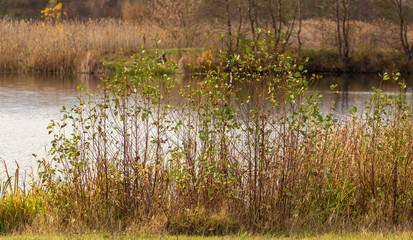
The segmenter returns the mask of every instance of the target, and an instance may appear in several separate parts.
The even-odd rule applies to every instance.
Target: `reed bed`
[[[29,20],[20,20],[5,18],[0,20],[0,72],[14,72],[18,71],[40,73],[61,73],[84,72],[91,73],[102,70],[102,61],[117,61],[121,59],[127,59],[143,45],[152,49],[156,43],[150,39],[158,35],[158,39],[162,39],[159,47],[166,48],[175,47],[174,43],[179,40],[171,37],[168,31],[150,23],[140,24],[128,21],[109,19],[78,21],[49,22]],[[201,40],[197,38],[197,42],[201,45]]]
[[[117,61],[121,59],[127,59],[143,45],[149,48],[155,48],[156,42],[151,40],[158,33],[157,39],[161,41],[158,47],[163,48],[190,47],[224,47],[226,44],[218,39],[210,36],[218,36],[225,33],[225,27],[203,23],[192,25],[182,29],[172,24],[161,27],[155,23],[148,21],[140,23],[116,19],[107,19],[78,21],[74,20],[56,21],[22,20],[3,18],[0,21],[0,72],[64,73],[83,72],[89,73],[98,72],[103,70],[102,61]],[[369,23],[356,21],[351,21],[350,26],[350,44],[352,51],[354,65],[372,65],[354,71],[380,72],[383,68],[395,68],[406,63],[400,50],[397,26],[384,22]],[[302,55],[313,59],[316,63],[309,66],[311,70],[319,71],[334,70],[340,64],[336,46],[335,21],[324,19],[308,19],[303,21],[301,35],[303,51]],[[290,40],[292,50],[298,47],[296,35],[299,29],[295,28]],[[244,37],[249,38],[249,26],[244,23],[241,33]],[[328,53],[333,51],[333,55],[329,57]]]

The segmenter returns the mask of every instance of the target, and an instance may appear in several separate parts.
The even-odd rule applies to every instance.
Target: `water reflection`
[[[98,81],[87,75],[79,76],[74,78],[60,77],[54,77],[18,75],[0,75],[0,158],[4,159],[12,170],[14,167],[14,161],[17,161],[22,169],[27,170],[31,167],[35,166],[35,160],[31,153],[43,154],[50,141],[46,128],[51,119],[61,119],[60,110],[63,105],[71,106],[76,103],[76,99],[81,93],[77,91],[77,85],[84,84],[86,89],[91,90],[96,89]]]
[[[326,113],[330,112],[341,115],[348,115],[350,110],[355,106],[360,110],[363,110],[366,106],[365,102],[368,101],[373,94],[373,87],[382,89],[384,93],[390,94],[399,92],[400,88],[394,80],[382,81],[380,76],[377,74],[348,74],[346,75],[330,75],[322,76],[322,78],[310,82],[310,92],[317,92],[323,95],[320,104],[320,108],[321,112]],[[408,103],[412,104],[413,80],[413,76],[408,77],[404,76],[399,79],[406,79],[407,87],[404,91],[404,96]],[[178,76],[178,84],[180,88],[188,85],[193,85],[199,80],[194,80],[192,76],[188,75]],[[266,91],[264,85],[256,88],[246,87],[242,87],[244,91],[239,94],[245,97],[249,94],[261,91]],[[338,94],[334,94],[330,87],[333,84],[337,84],[337,88]],[[332,99],[335,103],[331,103]]]
[[[327,112],[331,111],[341,115],[347,115],[351,109],[355,106],[360,110],[364,109],[366,105],[365,102],[368,102],[373,93],[373,87],[382,89],[384,93],[391,94],[399,93],[400,89],[397,83],[394,80],[382,81],[380,76],[373,74],[358,74],[355,75],[326,76],[316,82],[317,83],[312,84],[312,90],[322,94],[324,97],[320,105],[323,112]],[[412,95],[413,77],[407,78],[403,77],[399,79],[406,79],[407,87],[404,91],[404,96],[408,103],[412,104]],[[337,84],[338,94],[334,94],[330,87],[333,84]],[[334,105],[328,102],[334,100]]]

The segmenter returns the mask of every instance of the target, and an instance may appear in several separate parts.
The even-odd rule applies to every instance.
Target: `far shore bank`
[[[148,24],[136,24],[132,22],[113,19],[107,19],[83,21],[65,21],[57,23],[27,20],[6,19],[0,19],[0,73],[62,74],[71,74],[80,73],[97,74],[108,71],[113,63],[120,61],[133,62],[130,57],[144,46],[148,48],[148,57],[155,60],[161,52],[166,52],[168,61],[174,61],[179,67],[178,72],[190,73],[194,71],[193,66],[200,66],[196,71],[202,71],[202,66],[214,67],[218,59],[218,49],[224,49],[227,44],[220,37],[223,32],[210,26],[203,32],[195,36],[191,43],[184,43],[184,35],[172,38],[171,30]],[[413,68],[413,63],[407,59],[397,41],[387,45],[374,38],[361,30],[353,34],[361,37],[353,39],[349,62],[345,67],[342,62],[339,53],[335,46],[334,33],[334,25],[329,24],[322,33],[310,34],[311,31],[316,31],[316,25],[326,25],[326,20],[313,20],[303,21],[303,44],[299,53],[298,46],[294,39],[280,50],[304,63],[309,72],[316,73],[380,73],[385,71],[412,72]],[[381,27],[365,23],[358,23],[371,30]],[[393,37],[391,31],[381,38],[386,39]],[[245,47],[248,41],[244,39],[242,43]],[[108,63],[107,67],[102,66],[104,62]],[[241,42],[238,51],[242,51]],[[161,49],[156,53],[155,48]],[[309,61],[305,62],[308,57]]]
[[[299,56],[293,48],[291,51],[285,53],[298,59],[299,63],[304,65],[309,73],[337,74],[350,73],[373,74],[388,72],[394,72],[411,73],[413,70],[413,62],[407,61],[401,52],[394,50],[379,50],[372,52],[366,53],[359,51],[355,51],[348,65],[344,66],[337,51],[336,50],[304,49]],[[3,66],[0,67],[0,73],[53,74],[61,75],[80,74],[90,74],[99,75],[105,73],[111,72],[115,65],[120,62],[128,66],[133,64],[131,57],[134,53],[133,49],[126,51],[129,55],[124,52],[114,52],[110,54],[104,53],[98,54],[93,58],[90,57],[90,52],[86,54],[85,62],[78,65],[73,60],[71,64],[59,61],[46,63],[43,65],[30,65],[23,59],[9,59],[9,61],[3,59]],[[170,49],[148,50],[147,56],[155,61],[162,52],[166,53],[167,59],[177,65],[176,69],[171,69],[167,65],[158,73],[163,74],[180,73],[189,74],[206,70],[218,66],[217,58],[218,50],[203,48],[172,48]],[[208,54],[214,59],[205,58]],[[63,57],[69,58],[70,56]]]

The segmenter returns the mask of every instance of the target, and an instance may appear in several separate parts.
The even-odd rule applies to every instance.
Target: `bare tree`
[[[225,4],[227,19],[227,23],[228,41],[228,53],[231,54],[233,49],[232,44],[233,38],[232,33],[231,16],[230,11],[230,7],[229,0],[225,0]]]
[[[226,34],[226,47],[229,53],[239,50],[240,41],[242,34],[244,18],[246,15],[244,12],[247,6],[247,0],[201,0],[201,1],[198,7],[197,20],[199,22],[207,22],[214,26],[215,29]],[[234,28],[237,23],[238,25],[237,29]]]
[[[335,16],[337,31],[337,44],[340,57],[343,64],[346,69],[350,61],[350,46],[349,41],[350,19],[350,8],[351,0],[335,0]]]
[[[408,33],[408,28],[412,21],[413,15],[412,11],[413,9],[413,0],[377,0],[377,2],[381,8],[387,19],[391,21],[396,23],[399,27],[399,36],[401,45],[405,54],[410,62],[413,58],[413,40],[409,44]]]
[[[237,32],[236,48],[235,51],[237,52],[239,48],[239,45],[241,36],[241,32],[243,21],[243,3],[244,2],[243,0],[239,0],[238,7],[239,20]]]
[[[152,6],[149,7],[150,11],[149,15],[151,20],[161,27],[166,29],[170,32],[172,37],[177,43],[179,47],[193,47],[195,43],[195,39],[202,29],[200,28],[201,24],[194,24],[194,16],[196,11],[199,6],[199,0],[182,0],[178,1],[170,0],[152,0],[147,2]]]
[[[253,21],[256,20],[256,14],[255,1],[253,0],[248,0],[248,15],[250,23],[250,25],[252,36],[252,40],[255,41],[256,39],[256,34],[255,30],[258,26],[257,25],[257,21]]]
[[[271,18],[271,23],[274,33],[274,41],[276,46],[277,46],[280,40],[280,36],[282,27],[282,12],[281,14],[282,6],[282,0],[272,0],[267,2],[268,6],[269,14]]]
[[[301,40],[302,22],[302,4],[301,0],[297,0],[297,9],[299,21],[298,29],[297,34],[298,48],[298,52],[299,56],[301,54],[301,50],[302,44]]]

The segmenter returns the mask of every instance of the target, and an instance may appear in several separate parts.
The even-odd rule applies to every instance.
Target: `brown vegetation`
[[[42,5],[51,11],[56,10],[56,15],[47,15],[42,11],[42,19],[30,20],[18,20],[5,17],[0,20],[1,43],[0,48],[0,71],[59,72],[97,72],[104,60],[116,60],[125,59],[143,45],[153,48],[155,42],[148,40],[157,33],[162,41],[158,48],[192,48],[207,47],[224,49],[231,53],[240,51],[263,34],[258,29],[272,30],[274,50],[281,52],[290,52],[303,58],[310,57],[309,70],[314,71],[381,72],[387,69],[396,69],[402,71],[411,71],[409,39],[413,38],[410,29],[411,17],[409,13],[410,5],[401,1],[384,0],[375,2],[369,0],[357,1],[338,0],[327,2],[318,1],[284,0],[277,1],[233,0],[189,1],[147,0],[131,1],[63,1],[63,6],[56,1],[51,1]],[[97,13],[117,18],[102,20],[97,20]],[[86,13],[74,11],[84,5],[88,5]],[[5,3],[9,12],[17,6],[10,3]],[[361,10],[368,8],[368,15]],[[221,41],[217,38],[222,34]]]
[[[202,32],[195,32],[191,35],[180,34],[188,31],[177,27],[170,29],[155,25],[139,24],[133,21],[113,20],[65,21],[58,23],[38,21],[14,20],[6,18],[0,21],[0,72],[16,71],[41,73],[54,72],[68,73],[75,72],[85,72],[90,73],[102,71],[102,62],[127,59],[143,45],[151,48],[155,48],[155,42],[149,39],[159,33],[160,48],[172,48],[179,46],[207,47],[211,46],[226,47],[218,38],[220,30],[212,30],[212,26],[204,25]],[[372,24],[356,21],[352,21],[350,44],[353,48],[350,69],[361,72],[380,72],[386,69],[410,70],[401,51],[388,46],[397,46],[398,40],[396,36],[397,28],[385,22],[379,22]],[[326,72],[333,71],[340,71],[341,67],[340,57],[335,49],[335,26],[333,21],[325,19],[313,19],[303,21],[301,35],[303,51],[301,55],[311,57],[308,66],[309,70]],[[190,55],[181,60],[187,64],[198,65],[206,63],[206,59],[198,58],[205,54],[201,52],[193,63]],[[296,38],[291,37],[291,49],[293,53],[298,45]],[[178,61],[181,56],[176,56]],[[226,32],[222,28],[221,33]]]
[[[158,47],[164,48],[173,47],[177,39],[172,37],[164,30],[155,26],[138,25],[128,21],[104,19],[105,20],[92,20],[84,22],[76,21],[65,21],[57,24],[45,22],[20,20],[2,19],[0,23],[0,72],[18,71],[29,72],[40,72],[44,73],[51,72],[97,72],[102,66],[102,62],[126,59],[144,45],[150,48],[155,46],[155,42],[149,39],[159,33],[158,38],[162,40]]]

